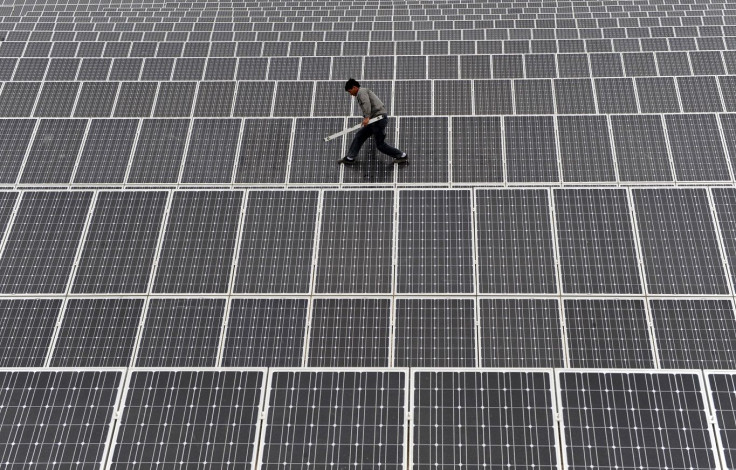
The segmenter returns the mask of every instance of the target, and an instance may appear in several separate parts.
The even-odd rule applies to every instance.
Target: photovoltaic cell
[[[706,194],[704,189],[634,189],[633,193],[635,209],[649,294],[727,294],[728,290]]]
[[[307,365],[311,367],[385,367],[389,366],[390,299],[314,299],[312,310]]]
[[[259,81],[261,82],[239,82],[235,101],[233,109],[233,117],[242,116],[247,117],[270,116],[271,113],[275,83],[271,82]]]
[[[234,254],[237,227],[243,195],[238,191],[192,191],[194,192],[175,192],[168,219],[153,289],[156,293],[227,293],[230,276],[232,258]]]
[[[478,370],[474,371],[414,371],[412,437],[412,468],[456,469],[461,468],[519,468],[558,469],[558,456],[554,402],[552,396],[550,372],[502,372]]]
[[[564,371],[559,376],[561,418],[566,468],[594,468],[602,466],[613,468],[678,468],[709,469],[716,468],[716,456],[712,445],[711,428],[707,418],[706,405],[698,375],[693,373],[610,372]]]
[[[185,119],[149,119],[142,122],[136,148],[127,182],[132,183],[176,183],[177,181],[189,129],[190,121]]]
[[[309,293],[316,222],[318,195],[317,191],[250,191],[246,205],[242,239],[234,287],[236,293]]]
[[[561,367],[563,363],[563,349],[559,307],[557,299],[480,299],[479,315],[480,325],[480,354],[482,367]]]
[[[98,468],[104,465],[105,450],[112,431],[113,416],[117,402],[120,382],[123,374],[119,371],[22,371],[0,371],[0,407],[3,411],[3,441],[0,445],[0,453],[6,466],[18,468]]]
[[[313,116],[342,116],[350,114],[352,103],[352,97],[344,91],[344,82],[320,81],[316,83],[314,110]],[[361,88],[365,88],[365,84],[361,84]]]
[[[394,99],[393,114],[399,116],[427,116],[432,114],[432,82],[427,80],[397,80],[394,84]]]
[[[74,178],[74,183],[123,183],[130,158],[139,121],[135,119],[96,119],[91,122]]]
[[[435,108],[434,113],[438,115],[472,115],[472,94],[471,81],[467,80],[436,80],[434,83],[434,102]],[[456,56],[449,56],[453,59],[456,60]]]
[[[638,112],[633,82],[631,78],[603,78],[594,80],[597,93],[598,113],[609,114],[634,113]]]
[[[642,294],[634,238],[626,192],[621,190],[593,189],[555,190],[555,212],[557,225],[560,267],[564,293],[597,294]]]
[[[7,117],[30,117],[41,85],[39,82],[8,82],[4,84],[0,98],[0,116]]]
[[[0,367],[40,367],[44,365],[62,303],[62,299],[0,299]]]
[[[476,356],[475,307],[473,299],[396,299],[394,367],[476,367]]]
[[[208,299],[204,298],[182,299],[150,299],[137,352],[136,367],[214,367],[217,357],[225,308],[225,299]]]
[[[404,469],[404,454],[407,377],[403,371],[277,371],[273,372],[263,433],[259,469],[272,470],[295,466],[307,466],[317,468],[377,468],[395,470]]]
[[[326,191],[324,195],[322,214],[320,242],[316,280],[316,291],[328,293],[391,293],[394,200],[392,191]]]
[[[282,81],[277,83],[273,112],[273,116],[279,117],[286,116],[310,116],[311,112],[314,83],[312,82]]]
[[[397,293],[470,293],[474,291],[473,280],[471,200],[469,192],[460,190],[448,191],[400,191],[398,247]]]
[[[555,293],[557,290],[548,195],[546,190],[500,190],[477,190],[476,195],[476,203],[479,289],[481,293]]]
[[[233,170],[233,159],[236,154],[241,123],[241,119],[196,119],[193,124],[182,179],[182,183],[231,183]]]
[[[255,119],[245,119],[239,159],[237,166],[235,183],[252,183],[259,184],[284,183],[292,132],[292,119],[271,119],[267,120]]]
[[[0,257],[0,293],[64,293],[82,233],[92,195],[88,192],[25,192],[11,230],[7,238],[7,243]]]
[[[669,115],[665,116],[674,165],[678,180],[685,181],[719,181],[730,180],[728,169],[715,115],[687,114],[689,115]]]
[[[70,299],[65,309],[51,360],[51,367],[128,367],[131,362],[134,344],[137,334],[144,302],[143,298],[127,299]]]
[[[555,182],[559,179],[556,151],[554,122],[552,116],[525,116],[521,117],[504,117],[507,176],[509,182]]]
[[[650,299],[651,312],[661,368],[726,368],[733,369],[736,365],[736,349],[732,340],[736,331],[736,318],[731,300],[715,299]]]
[[[0,167],[0,184],[10,184],[15,183],[30,141],[31,137],[36,121],[29,119],[0,119],[0,159],[3,163]]]
[[[188,466],[253,468],[264,377],[263,371],[133,371],[128,387],[112,456],[111,469],[151,468],[158,466]]]
[[[222,361],[222,367],[299,367],[302,362],[307,313],[307,299],[233,299],[231,303]]]
[[[50,119],[40,122],[20,179],[20,183],[69,183],[87,125],[87,120],[74,120]]]
[[[716,80],[714,76],[705,77],[701,76],[695,77],[678,77],[677,82],[684,112],[720,112],[723,110]]]
[[[72,288],[73,293],[146,293],[151,273],[155,249],[162,223],[168,194],[164,192],[100,192],[90,224]]]
[[[660,116],[652,115],[618,115],[610,117],[620,181],[672,181],[673,177],[670,165],[662,120]]]

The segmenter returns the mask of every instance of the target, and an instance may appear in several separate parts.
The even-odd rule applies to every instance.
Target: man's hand
[[[362,125],[363,127],[368,125],[370,119],[369,117],[365,117],[362,122]]]

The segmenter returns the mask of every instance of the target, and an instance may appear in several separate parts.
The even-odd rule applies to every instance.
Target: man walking
[[[385,130],[388,122],[387,111],[384,105],[374,92],[366,88],[361,88],[359,82],[351,78],[345,83],[345,90],[357,99],[363,115],[362,127],[355,135],[346,156],[337,162],[349,165],[355,163],[355,159],[364,142],[372,135],[375,141],[377,149],[383,153],[394,158],[394,161],[398,163],[405,163],[409,161],[406,153],[391,146],[385,142],[386,135]],[[383,116],[383,118],[373,123],[369,124],[369,120],[378,116]]]

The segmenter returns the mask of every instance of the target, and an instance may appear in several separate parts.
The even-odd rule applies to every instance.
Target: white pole
[[[349,133],[357,130],[361,128],[363,124],[359,124],[354,126],[337,133],[331,135],[324,138],[325,142],[330,141],[336,138]],[[369,124],[373,123],[380,120],[385,117],[382,115],[376,117],[369,120]]]

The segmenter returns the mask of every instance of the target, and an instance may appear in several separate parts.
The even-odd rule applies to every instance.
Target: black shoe
[[[408,155],[405,153],[401,153],[403,154],[399,157],[395,157],[394,160],[394,162],[401,164],[402,163],[407,163],[408,161]]]
[[[356,160],[354,159],[349,159],[346,157],[344,157],[338,160],[339,165],[340,164],[351,165],[356,163]]]

